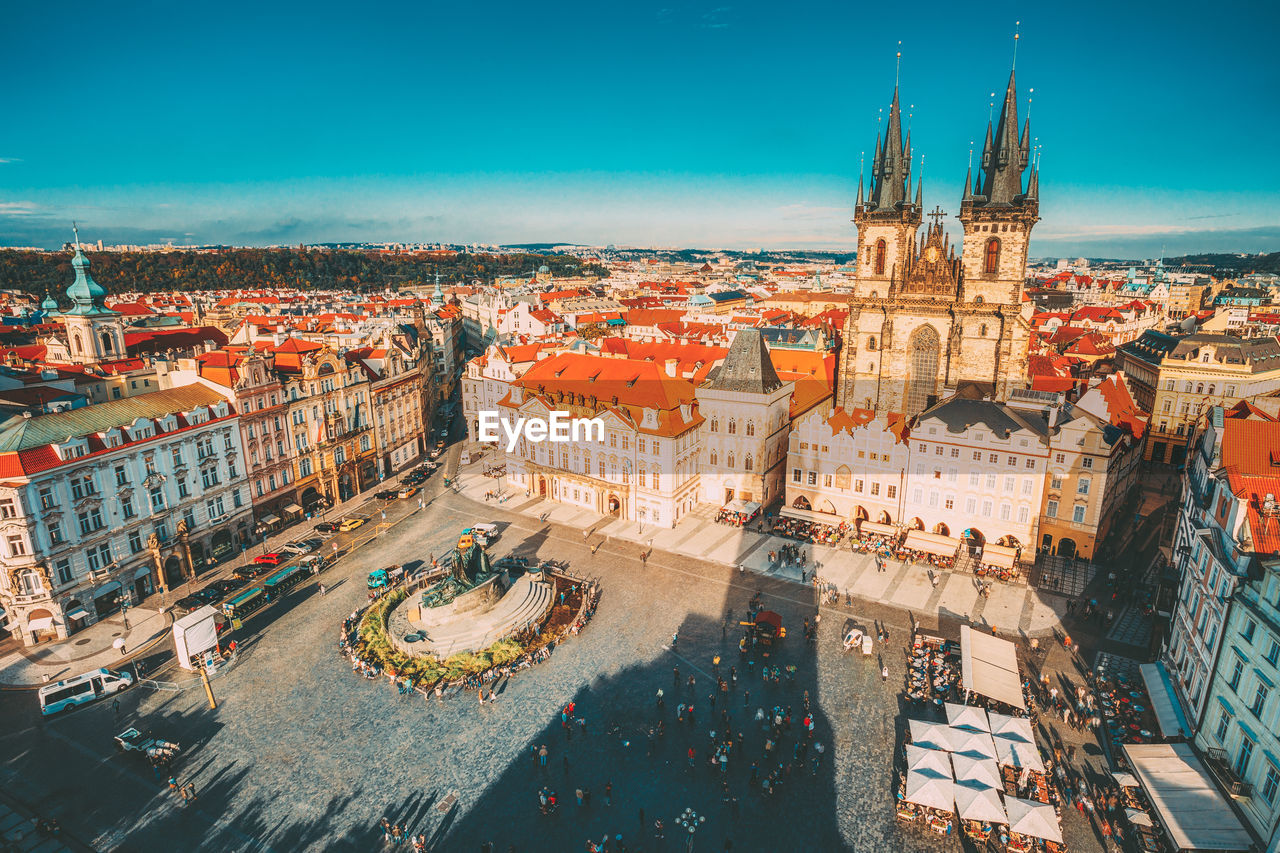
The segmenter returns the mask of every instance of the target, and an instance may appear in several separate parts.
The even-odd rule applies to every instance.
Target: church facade
[[[964,237],[957,248],[944,233],[940,208],[929,214],[932,222],[920,233],[924,216],[922,179],[911,199],[911,138],[903,137],[898,93],[895,88],[886,133],[876,141],[869,192],[865,196],[861,177],[855,211],[858,271],[844,331],[836,403],[847,411],[860,408],[914,415],[953,395],[1004,400],[1025,382],[1032,306],[1022,300],[1030,232],[1038,218],[1038,171],[1031,165],[1029,120],[1019,134],[1015,80],[1011,73],[998,123],[989,122],[978,175],[967,174],[959,215]]]

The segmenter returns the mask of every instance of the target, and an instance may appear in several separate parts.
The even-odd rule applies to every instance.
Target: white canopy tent
[[[951,729],[943,724],[917,720],[908,720],[912,744],[924,748],[949,752],[951,744]]]
[[[1111,774],[1120,787],[1140,787],[1139,781],[1129,773],[1121,771],[1116,771]]]
[[[844,522],[843,518],[837,515],[785,506],[780,509],[780,515],[801,521],[837,526]]]
[[[923,748],[909,743],[906,747],[906,765],[909,772],[918,772],[938,778],[951,779],[951,765],[947,753],[939,750]]]
[[[1050,804],[1013,797],[1005,797],[1005,806],[1009,821],[1010,831],[1021,835],[1040,838],[1062,844],[1063,840],[1054,807]]]
[[[930,773],[924,773],[917,771],[908,771],[905,784],[904,799],[909,802],[926,807],[949,811],[954,809],[954,782],[949,778],[939,778]]]
[[[1011,547],[994,544],[986,544],[983,548],[981,560],[984,565],[989,565],[1007,569],[1013,568],[1017,557],[1017,549]]]
[[[1044,765],[1036,745],[1003,739],[997,739],[995,743],[999,764],[1022,768],[1027,768],[1039,772],[1044,772]]]
[[[956,782],[953,787],[953,795],[959,817],[963,819],[1004,824],[1009,824],[1009,819],[1001,802],[999,791],[993,788],[987,787],[971,780]]]
[[[952,728],[950,732],[951,742],[951,752],[956,755],[976,759],[993,760],[997,758],[999,754],[997,747],[993,742],[992,736],[985,732],[972,732],[962,729]]]
[[[1160,817],[1175,849],[1190,851],[1243,851],[1251,849],[1252,839],[1188,743],[1170,744],[1124,744],[1123,749],[1129,764],[1156,812]]]
[[[896,538],[899,534],[899,529],[893,525],[875,522],[865,521],[859,523],[859,532],[864,535],[876,535],[888,538]]]
[[[1147,813],[1137,809],[1127,808],[1125,810],[1126,816],[1130,823],[1139,826],[1154,827],[1153,821]]]
[[[993,760],[974,758],[960,754],[951,755],[955,781],[981,785],[1000,790],[1003,786],[997,763]]]
[[[948,725],[954,728],[961,728],[981,732],[987,732],[991,730],[987,712],[981,708],[953,703],[946,703],[945,708]]]
[[[1036,743],[1030,719],[1010,716],[993,712],[988,712],[992,735],[996,738],[1031,744]]]
[[[961,628],[962,684],[964,688],[1017,708],[1026,709],[1014,643],[974,630],[964,624]]]

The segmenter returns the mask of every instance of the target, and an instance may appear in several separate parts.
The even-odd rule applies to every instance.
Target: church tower
[[[59,316],[66,329],[70,358],[73,363],[84,364],[125,358],[127,354],[125,348],[122,315],[105,307],[106,291],[92,277],[89,271],[89,262],[82,252],[77,231],[72,266],[75,272],[75,280],[65,293],[73,305]]]
[[[1011,71],[1000,116],[994,130],[989,120],[977,181],[967,174],[959,219],[964,229],[962,260],[963,280],[962,299],[967,302],[1019,305],[1022,299],[1031,229],[1038,220],[1038,172],[1033,167],[1024,190],[1023,175],[1030,165],[1030,131],[1028,118],[1019,137],[1015,75]]]
[[[854,221],[858,230],[856,296],[887,298],[895,270],[901,271],[922,220],[920,197],[913,203],[909,196],[911,185],[911,144],[909,130],[904,140],[901,125],[899,94],[895,85],[887,128],[882,140],[878,133],[873,154],[870,194],[864,199],[862,179],[860,175]]]

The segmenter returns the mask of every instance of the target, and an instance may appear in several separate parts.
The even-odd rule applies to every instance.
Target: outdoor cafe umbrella
[[[906,764],[908,771],[921,773],[938,778],[950,780],[952,778],[950,762],[947,753],[939,750],[925,748],[909,743],[906,747]]]
[[[950,778],[939,778],[931,773],[916,771],[909,771],[906,778],[904,797],[906,801],[919,805],[947,811],[954,810],[954,784]]]
[[[996,762],[991,759],[980,759],[961,754],[952,754],[951,758],[956,781],[999,789],[1003,785]]]
[[[1044,766],[1040,755],[1035,745],[1001,739],[996,742],[999,764],[1022,768],[1027,768],[1039,772],[1044,772]]]
[[[1035,742],[1030,720],[1024,717],[1015,717],[989,711],[988,716],[993,737],[1031,744]]]
[[[1130,808],[1126,808],[1125,813],[1130,823],[1139,826],[1154,827],[1152,819],[1146,812],[1139,810]]]
[[[950,743],[952,752],[968,757],[978,759],[997,759],[998,752],[991,735],[985,732],[971,732],[964,729],[950,728]]]
[[[1113,778],[1120,787],[1139,787],[1139,782],[1134,776],[1126,772],[1121,771],[1117,771],[1112,773]]]
[[[981,708],[953,703],[946,703],[945,707],[948,724],[954,728],[965,728],[975,731],[990,732],[990,725],[986,711]]]
[[[1050,804],[1013,797],[1005,797],[1005,806],[1009,820],[1010,831],[1021,835],[1040,838],[1061,844],[1063,841],[1054,807]]]
[[[918,720],[908,720],[912,744],[924,748],[947,751],[950,749],[950,728],[942,724]]]
[[[1009,819],[1001,802],[999,791],[969,780],[956,782],[952,789],[958,813],[961,819],[1004,824],[1009,824]]]

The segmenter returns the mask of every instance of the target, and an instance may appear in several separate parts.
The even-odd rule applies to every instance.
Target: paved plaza
[[[816,645],[806,645],[801,624],[818,613],[814,589],[789,578],[737,571],[730,560],[709,561],[668,549],[657,533],[653,557],[641,562],[643,544],[599,529],[584,541],[582,525],[477,503],[440,487],[438,475],[430,483],[427,506],[351,551],[324,575],[325,597],[311,583],[249,621],[239,660],[212,682],[220,708],[210,711],[197,681],[126,692],[118,724],[108,702],[41,722],[31,693],[2,694],[0,783],[43,803],[70,829],[99,850],[380,850],[382,817],[425,835],[432,849],[471,851],[492,840],[495,850],[582,850],[586,839],[621,834],[628,850],[685,850],[672,819],[689,807],[705,817],[693,849],[780,850],[914,851],[959,849],[961,844],[898,828],[892,811],[894,747],[906,722],[899,705],[910,619],[945,631],[967,612],[959,575],[934,588],[926,576],[901,570],[858,581],[860,596],[878,579],[889,593],[885,604],[859,599],[823,610]],[[600,580],[604,591],[596,616],[581,636],[565,642],[548,661],[499,686],[496,704],[480,706],[471,693],[445,700],[400,695],[385,681],[359,678],[338,651],[338,624],[366,598],[364,574],[375,567],[429,560],[455,544],[459,528],[484,519],[506,525],[492,551],[568,560],[573,571]],[[737,652],[738,622],[757,589],[790,630],[768,665],[796,669],[794,678],[767,685]],[[139,723],[184,746],[175,774],[198,788],[196,803],[183,806],[145,764],[115,753],[110,739],[116,728]],[[766,798],[750,781],[752,761],[766,773],[764,741],[755,710],[789,706],[794,722],[773,753],[792,766],[780,790]],[[843,653],[839,639],[848,620],[887,627],[891,641],[868,659]],[[723,775],[705,764],[707,745],[727,705],[730,728],[744,734]],[[812,696],[814,739],[826,747],[817,769],[794,754],[805,690]],[[1072,812],[1063,821],[1073,851],[1102,849]],[[716,654],[722,675],[737,667],[738,687],[710,708]],[[994,593],[983,612],[1017,612],[1020,623],[1035,592],[1011,587],[1022,599],[1002,604]],[[702,539],[712,552],[728,554],[731,536],[755,536],[709,524]],[[559,712],[571,701],[586,726],[565,734]],[[541,815],[537,792],[545,787],[560,797],[556,815]],[[696,724],[677,722],[678,703],[693,701]],[[545,743],[549,753],[545,770],[530,751]],[[590,789],[590,804],[576,805],[576,789]],[[665,821],[665,840],[655,834],[654,820]],[[648,737],[661,719],[666,734]]]

